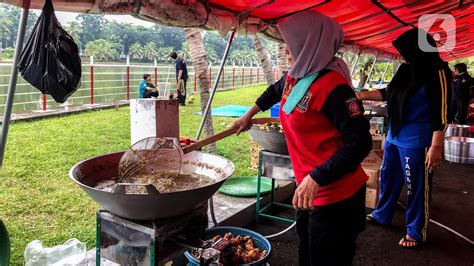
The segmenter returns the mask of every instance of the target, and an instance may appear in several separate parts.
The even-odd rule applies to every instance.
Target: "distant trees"
[[[0,59],[12,59],[14,55],[14,48],[10,47],[6,47],[8,48],[3,49],[1,53],[0,54]]]
[[[237,49],[235,49],[231,51],[229,55],[229,59],[232,63],[240,65],[248,64],[252,64],[256,62],[257,62],[258,58],[257,54],[255,50],[247,49],[243,50]]]
[[[79,22],[75,21],[69,21],[64,27],[65,29],[74,40],[76,44],[80,47],[82,42],[80,37],[83,30],[81,25]]]
[[[143,47],[143,58],[151,61],[155,59],[157,56],[157,49],[155,44],[150,42]]]
[[[4,4],[0,4],[0,47],[4,48],[11,47],[15,47],[16,35],[17,35],[20,16],[20,9],[16,7]],[[34,13],[30,11],[28,19],[26,30],[26,37],[28,38],[35,23],[36,23],[38,16]]]
[[[76,21],[70,21],[63,26],[79,46],[83,56],[94,55],[95,61],[123,59],[127,56],[135,60],[148,61],[170,62],[169,52],[175,51],[182,57],[192,62],[189,46],[183,29],[158,25],[147,27],[124,22],[109,21],[101,14],[80,14],[76,16]],[[20,9],[11,5],[0,4],[0,48],[14,47],[20,15]],[[250,36],[236,35],[233,42],[229,62],[248,65],[257,63],[258,59]],[[219,62],[223,55],[227,42],[228,36],[222,36],[212,31],[202,31],[202,37],[208,62]],[[30,12],[27,28],[27,38],[37,20],[35,12]],[[262,39],[263,46],[271,53],[271,60],[275,60],[273,42]],[[5,58],[10,55],[7,50],[1,57]],[[104,50],[104,54],[97,52]]]
[[[79,14],[76,18],[80,24],[82,29],[80,33],[79,32],[80,39],[85,46],[90,42],[100,39],[104,39],[104,29],[107,22],[103,14],[89,14]]]
[[[179,56],[187,60],[190,60],[191,58],[191,56],[189,46],[187,40],[183,45],[181,50],[178,52],[178,56]]]
[[[136,59],[142,59],[143,57],[143,51],[142,46],[139,42],[135,42],[134,44],[129,47],[129,51],[128,54],[131,58]]]
[[[107,59],[118,59],[119,57],[119,53],[117,49],[116,44],[114,44],[103,39],[99,39],[89,42],[86,46],[84,52],[83,52],[85,56],[93,56],[95,60],[99,61],[103,61]]]

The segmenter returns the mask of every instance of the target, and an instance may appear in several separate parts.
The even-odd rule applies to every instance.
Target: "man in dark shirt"
[[[452,97],[450,105],[451,105],[449,117],[450,122],[456,121],[460,124],[466,124],[467,112],[470,99],[470,87],[474,86],[472,77],[468,73],[466,64],[460,63],[455,65],[455,71],[456,77],[453,82],[453,90]]]
[[[188,73],[186,65],[186,61],[182,58],[178,57],[177,53],[176,52],[171,52],[170,57],[175,61],[176,65],[175,64],[176,72],[176,78],[177,90],[178,100],[180,104],[180,105],[184,106],[186,101],[186,84],[188,77]]]

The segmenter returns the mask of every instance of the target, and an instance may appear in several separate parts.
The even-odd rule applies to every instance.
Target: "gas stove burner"
[[[107,211],[102,210],[97,213],[97,238],[96,248],[97,256],[96,261],[99,262],[101,258],[120,265],[162,265],[183,254],[185,248],[168,240],[178,235],[182,238],[191,239],[199,239],[203,236],[204,231],[208,224],[207,213],[207,204],[185,215],[170,219],[166,219],[147,222],[130,220],[115,215]]]

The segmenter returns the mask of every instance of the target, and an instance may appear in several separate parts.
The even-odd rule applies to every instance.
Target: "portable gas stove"
[[[147,222],[130,220],[115,215],[107,211],[103,210],[98,211],[97,216],[96,241],[96,265],[100,265],[101,258],[122,265],[163,265],[168,262],[172,261],[181,256],[185,250],[184,245],[180,245],[169,239],[184,239],[187,241],[201,239],[208,224],[207,209],[207,204],[185,215],[168,219]]]

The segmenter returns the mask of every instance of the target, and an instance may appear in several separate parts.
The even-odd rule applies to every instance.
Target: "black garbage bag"
[[[52,0],[46,0],[44,7],[21,54],[17,67],[23,78],[40,91],[45,94],[50,94],[56,102],[63,103],[80,87],[81,71],[81,61],[78,48],[73,39],[61,26],[55,15]]]

